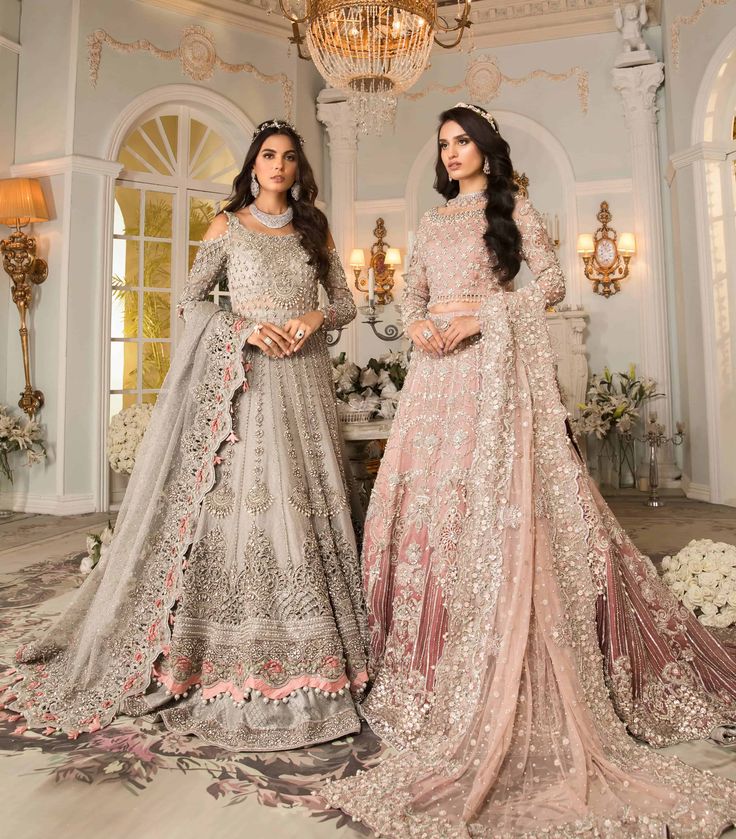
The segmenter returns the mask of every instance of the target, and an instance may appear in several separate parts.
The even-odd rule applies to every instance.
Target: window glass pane
[[[133,390],[137,389],[138,342],[113,341],[111,344],[110,369],[111,390]]]
[[[238,171],[233,156],[222,137],[198,121],[193,119],[190,124],[190,158],[188,170],[189,177],[194,179],[214,181],[220,183],[231,183]]]
[[[159,393],[143,393],[141,399],[142,403],[155,404]]]
[[[143,284],[147,287],[166,288],[171,287],[171,244],[160,242],[144,242]]]
[[[178,135],[179,117],[175,115],[166,115],[159,118],[161,124],[164,132],[165,138],[173,154],[174,160],[178,159]]]
[[[117,239],[113,240],[113,286],[137,286],[139,269],[139,244],[136,240]]]
[[[144,235],[150,237],[171,239],[172,235],[173,205],[173,193],[150,191],[146,193],[144,210],[145,214]]]
[[[163,292],[144,292],[143,299],[143,336],[149,338],[170,338],[171,307],[171,294]]]
[[[140,234],[140,190],[125,186],[116,186],[115,193],[114,234],[134,236]]]
[[[158,126],[155,120],[150,120],[134,131],[127,137],[119,158],[129,170],[169,176],[174,175],[176,171],[169,158]]]
[[[166,343],[145,343],[143,346],[143,389],[152,390],[160,389],[166,374],[169,368],[170,354],[170,344]]]
[[[210,225],[216,214],[216,204],[214,200],[200,197],[190,197],[189,208],[189,237],[190,241],[195,242],[201,241],[206,231]]]
[[[196,255],[198,249],[198,245],[190,245],[188,249],[188,270],[191,271]]]
[[[139,314],[138,310],[139,292],[134,289],[126,289],[118,287],[113,283],[111,314],[111,325],[112,329],[111,338],[136,338],[139,334]]]
[[[122,410],[123,404],[123,398],[122,394],[111,394],[110,397],[109,413],[109,417],[111,418]]]

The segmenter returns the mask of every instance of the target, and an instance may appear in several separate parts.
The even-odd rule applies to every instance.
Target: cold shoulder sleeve
[[[426,319],[428,312],[428,304],[430,296],[423,246],[424,237],[423,232],[424,220],[418,230],[412,253],[408,270],[404,278],[405,285],[401,305],[401,317],[405,331],[413,322]]]
[[[536,278],[531,288],[538,289],[543,293],[546,305],[550,306],[561,301],[565,294],[565,285],[564,276],[560,267],[554,247],[548,236],[543,220],[540,214],[527,199],[522,199],[517,202],[514,212],[514,219],[521,234],[522,244],[522,256]]]
[[[180,316],[186,317],[188,305],[204,300],[226,274],[227,268],[227,251],[228,233],[215,238],[202,241],[198,250],[184,290],[178,301],[177,310]]]
[[[325,318],[323,326],[325,330],[333,330],[344,326],[349,323],[355,318],[357,311],[352,294],[348,286],[346,276],[340,259],[336,250],[330,250],[330,265],[328,274],[323,283],[328,299],[328,304],[319,308]]]

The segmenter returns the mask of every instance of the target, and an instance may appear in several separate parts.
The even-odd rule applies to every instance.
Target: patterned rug
[[[121,719],[106,729],[71,740],[22,730],[22,720],[0,711],[0,782],[3,788],[3,833],[17,839],[110,837],[203,839],[246,835],[252,839],[308,839],[364,837],[372,835],[337,812],[317,810],[311,793],[321,788],[326,778],[339,778],[376,765],[387,752],[370,731],[314,748],[288,752],[235,754],[168,731],[151,719]],[[22,516],[0,520],[0,666],[8,665],[20,640],[40,632],[66,607],[81,579],[78,570],[87,532],[104,528],[107,516],[59,518]],[[680,547],[692,538],[707,536],[736,542],[736,510],[677,499],[661,510],[647,510],[639,495],[613,498],[612,506],[640,546],[659,557]],[[702,741],[668,749],[690,763],[736,779],[736,753]],[[736,830],[724,835],[736,838]]]

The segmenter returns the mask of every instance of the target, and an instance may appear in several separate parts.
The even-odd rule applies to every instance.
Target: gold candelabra
[[[48,273],[47,262],[36,255],[36,239],[23,233],[22,228],[33,222],[47,221],[49,217],[40,183],[34,179],[18,178],[0,180],[0,223],[16,228],[9,237],[0,242],[0,251],[3,257],[3,266],[12,281],[11,295],[19,313],[20,323],[19,333],[21,341],[25,382],[25,387],[17,404],[32,419],[44,404],[44,394],[32,386],[27,315],[32,303],[32,289],[46,280]]]
[[[397,265],[401,264],[401,255],[399,249],[389,247],[384,238],[387,232],[383,218],[378,218],[373,233],[377,237],[371,248],[371,255],[366,276],[362,276],[363,270],[366,266],[365,255],[362,248],[353,249],[350,260],[350,264],[354,272],[356,289],[366,294],[368,303],[371,307],[376,304],[383,305],[392,301],[393,297],[394,276]]]

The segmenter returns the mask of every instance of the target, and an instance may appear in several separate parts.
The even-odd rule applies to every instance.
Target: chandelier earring
[[[294,201],[298,201],[300,199],[302,190],[301,185],[296,181],[292,186],[290,191],[292,197]]]
[[[487,157],[485,157],[483,166],[482,170],[485,175],[490,175],[491,173],[491,169],[489,161]]]
[[[258,196],[260,192],[260,185],[257,179],[254,171],[251,171],[251,178],[250,183],[251,193],[254,198]]]

